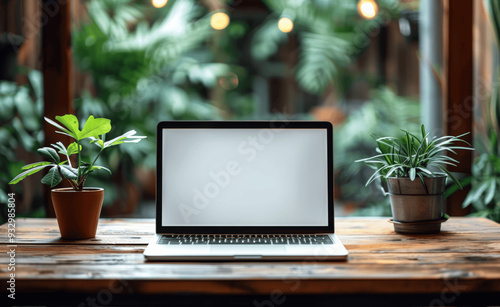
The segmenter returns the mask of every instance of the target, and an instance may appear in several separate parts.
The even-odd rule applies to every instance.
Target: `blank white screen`
[[[326,129],[205,129],[163,129],[162,206],[162,226],[328,226],[327,139]]]

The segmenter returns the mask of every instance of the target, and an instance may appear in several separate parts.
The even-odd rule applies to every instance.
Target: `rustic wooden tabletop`
[[[154,219],[101,219],[96,239],[72,241],[61,239],[55,219],[17,219],[15,242],[9,243],[7,224],[0,226],[0,276],[7,281],[11,278],[9,268],[14,260],[16,304],[70,304],[79,306],[104,305],[171,304],[197,305],[197,299],[213,300],[214,304],[231,304],[241,306],[316,305],[329,305],[333,302],[348,304],[355,302],[362,304],[405,305],[415,304],[440,306],[466,304],[500,304],[500,225],[484,218],[452,218],[442,225],[442,233],[433,235],[403,235],[395,233],[387,218],[336,218],[336,232],[350,253],[347,261],[328,262],[312,259],[296,262],[146,262],[142,253],[154,233]],[[8,300],[9,289],[2,285],[0,301]],[[7,252],[15,249],[15,257]]]

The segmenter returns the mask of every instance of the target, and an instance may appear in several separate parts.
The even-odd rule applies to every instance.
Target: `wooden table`
[[[101,219],[96,239],[69,241],[60,239],[56,221],[52,219],[16,219],[16,304],[64,304],[80,306],[110,305],[165,304],[196,306],[208,300],[218,306],[233,304],[237,306],[330,306],[334,304],[426,305],[435,306],[469,304],[500,305],[500,225],[484,218],[452,218],[444,224],[440,235],[406,235],[396,234],[386,218],[337,218],[336,231],[350,253],[348,262],[328,262],[311,259],[300,262],[176,262],[146,263],[142,254],[154,231],[154,221],[150,219]],[[7,296],[5,281],[9,276],[7,269],[10,258],[7,254],[7,228],[5,224],[0,227],[1,257],[0,274],[4,283],[1,289],[1,303]]]

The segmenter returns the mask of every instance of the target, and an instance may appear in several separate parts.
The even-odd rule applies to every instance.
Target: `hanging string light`
[[[224,29],[229,25],[230,19],[228,15],[222,12],[218,12],[218,13],[213,14],[211,18],[211,27],[215,29],[216,30],[220,30]]]
[[[378,11],[378,7],[377,3],[373,0],[359,0],[357,8],[358,8],[358,12],[360,16],[366,19],[372,19],[377,16]]]
[[[152,0],[152,5],[156,8],[161,8],[165,6],[167,4],[168,0]]]
[[[294,25],[291,19],[287,17],[283,17],[279,19],[278,26],[279,30],[285,33],[288,33],[292,31]]]
[[[234,89],[238,86],[239,82],[238,76],[234,73],[233,72],[229,72],[226,76],[219,77],[218,80],[219,85],[224,89],[229,91]]]

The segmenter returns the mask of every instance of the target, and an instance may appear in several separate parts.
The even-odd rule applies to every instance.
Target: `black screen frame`
[[[162,234],[168,233],[175,234],[283,234],[281,233],[291,234],[334,233],[334,201],[333,197],[334,193],[333,172],[333,127],[330,122],[320,121],[294,121],[283,119],[278,120],[260,121],[163,121],[158,123],[157,130],[156,201],[156,232]],[[328,226],[219,226],[162,226],[162,173],[163,165],[162,161],[163,151],[163,129],[170,129],[226,129],[230,128],[237,129],[325,129],[327,132],[327,167],[328,220]]]

